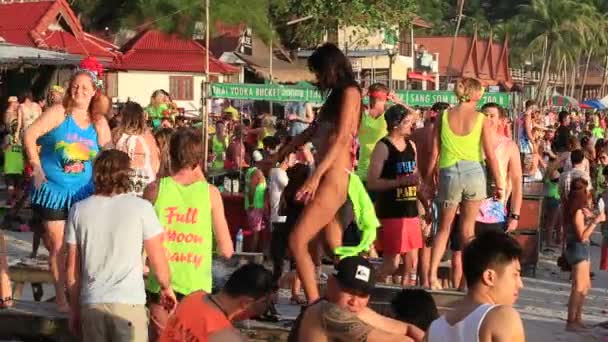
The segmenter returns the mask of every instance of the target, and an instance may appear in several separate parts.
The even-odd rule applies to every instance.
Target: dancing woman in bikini
[[[276,154],[274,159],[280,160],[288,153],[293,152],[300,146],[311,141],[317,150],[315,170],[297,193],[296,199],[303,201],[306,205],[289,239],[289,247],[296,262],[296,267],[308,301],[313,302],[320,297],[315,278],[315,267],[308,249],[309,244],[324,228],[329,245],[332,250],[341,245],[342,228],[337,214],[346,201],[349,188],[349,174],[353,169],[356,156],[356,135],[361,113],[361,91],[356,82],[350,63],[344,54],[334,44],[325,44],[317,49],[308,59],[309,69],[315,73],[321,93],[327,96],[317,121],[296,137]]]

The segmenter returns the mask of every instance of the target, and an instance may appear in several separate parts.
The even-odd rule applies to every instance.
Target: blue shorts
[[[589,242],[567,241],[565,250],[564,255],[569,264],[572,266],[584,261],[588,261],[590,258],[590,246]]]
[[[470,161],[460,161],[450,167],[439,169],[439,192],[438,197],[441,207],[454,207],[463,201],[476,201],[488,198],[487,190],[486,171],[485,167],[482,163]]]

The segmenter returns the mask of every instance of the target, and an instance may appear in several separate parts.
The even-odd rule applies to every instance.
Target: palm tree
[[[602,84],[600,88],[600,96],[603,96],[606,90],[606,86],[608,82],[608,35],[605,30],[608,29],[606,22],[608,18],[608,1],[602,0],[585,0],[595,8],[598,14],[601,18],[597,23],[596,32],[597,36],[597,40],[592,42],[594,50],[596,56],[601,58],[601,61],[604,67],[602,79]],[[588,62],[585,68],[585,74],[582,87],[584,89],[587,77],[587,73],[589,66]]]
[[[591,37],[594,31],[594,20],[597,20],[594,9],[591,5],[573,0],[531,0],[530,4],[521,6],[521,29],[524,33],[524,41],[529,42],[529,51],[543,51],[543,66],[541,70],[541,79],[537,99],[540,103],[544,100],[548,84],[550,71],[560,50],[565,49],[570,50],[575,48]]]

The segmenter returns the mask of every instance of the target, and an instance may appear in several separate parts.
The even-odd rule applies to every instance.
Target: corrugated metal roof
[[[50,0],[48,1],[24,2],[0,3],[0,30],[3,31],[15,30],[24,31],[28,31],[33,29],[52,6],[55,0]]]
[[[41,48],[51,50],[56,50],[88,56],[94,56],[107,59],[113,58],[117,55],[112,51],[110,43],[102,43],[100,38],[85,34],[79,21],[67,2],[63,0],[43,0],[39,1],[33,1],[6,3],[0,3],[0,34],[10,43]],[[56,23],[56,18],[61,15],[69,27],[69,31],[63,31],[59,29],[49,29],[50,26]]]
[[[175,35],[166,34],[153,30],[146,30],[137,35],[123,46],[124,55],[118,65],[121,69],[134,70],[165,71],[180,72],[193,72],[202,73],[205,69],[205,59],[206,49],[202,46],[193,40],[185,39]],[[210,56],[209,60],[210,72],[214,73],[229,74],[238,72],[238,68],[233,67]]]

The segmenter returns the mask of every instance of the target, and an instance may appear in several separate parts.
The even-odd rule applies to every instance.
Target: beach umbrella
[[[599,110],[607,108],[606,107],[600,100],[594,99],[595,100],[591,100],[583,101],[581,104],[581,108],[588,109],[588,108],[599,109]]]
[[[555,95],[551,97],[551,102],[553,106],[562,107],[578,107],[580,106],[578,101],[572,97],[559,95]]]
[[[605,107],[608,107],[608,96],[605,97],[599,100]]]

